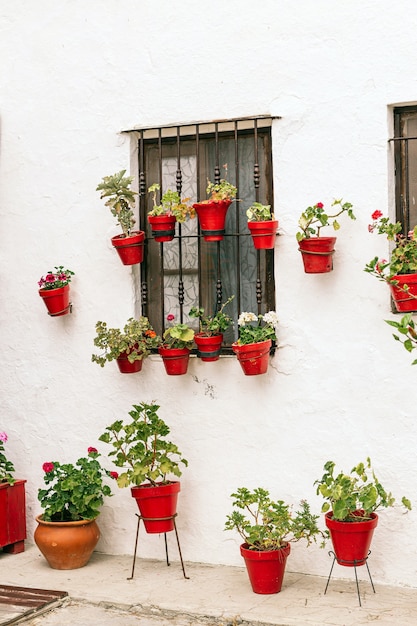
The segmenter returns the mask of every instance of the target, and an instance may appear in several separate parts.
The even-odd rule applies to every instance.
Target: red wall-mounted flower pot
[[[271,220],[269,221],[258,221],[248,222],[248,227],[252,236],[255,249],[273,249],[275,245],[276,235],[278,227],[278,220]]]
[[[188,348],[179,349],[177,348],[166,348],[162,346],[157,349],[162,358],[167,375],[183,375],[187,373],[190,351]]]
[[[391,294],[396,308],[398,312],[408,312],[417,311],[417,273],[413,274],[408,274],[396,275],[392,277],[392,280],[396,281],[398,285],[390,285]],[[403,290],[405,285],[407,286],[407,290]]]
[[[176,220],[175,216],[163,215],[158,216],[148,216],[148,220],[151,226],[152,230],[152,234],[156,242],[168,242],[174,239],[175,234],[175,230]]]
[[[280,592],[285,570],[287,557],[290,553],[290,544],[286,543],[280,550],[264,551],[248,550],[248,544],[242,544],[240,547],[241,554],[244,559],[252,589],[256,594],[272,594]]]
[[[357,566],[364,565],[369,552],[370,547],[374,530],[378,523],[378,515],[374,513],[371,514],[371,519],[366,521],[350,522],[346,522],[333,519],[333,512],[325,513],[325,522],[330,534],[337,562],[341,565],[346,566]]]
[[[116,360],[120,373],[125,373],[127,374],[140,372],[142,369],[143,359],[139,359],[132,362],[128,361],[128,356],[126,353],[122,353]]]
[[[71,307],[69,300],[69,294],[70,286],[66,284],[64,287],[53,289],[40,289],[39,294],[43,300],[50,316],[54,317],[66,315],[70,313]]]
[[[196,211],[203,236],[205,241],[219,241],[223,239],[225,232],[225,223],[227,211],[232,201],[230,200],[223,200],[216,202],[207,202],[197,203],[192,206]]]
[[[136,500],[147,533],[165,533],[174,530],[174,517],[177,511],[177,506],[178,494],[180,491],[180,481],[174,481],[166,484],[160,484],[156,486],[149,484],[144,484],[137,486],[131,488],[131,494]]]
[[[25,487],[26,480],[16,480],[13,485],[6,483],[0,483],[0,547],[6,552],[16,554],[24,551],[24,541],[26,538],[26,510]]]
[[[223,333],[219,333],[215,335],[209,337],[199,333],[194,335],[194,340],[198,349],[197,356],[203,361],[210,362],[218,360],[221,347],[223,340]]]
[[[134,231],[130,237],[126,237],[123,235],[114,236],[111,240],[113,245],[116,249],[123,264],[126,265],[131,265],[141,263],[144,257],[144,243],[145,235],[144,231]]]
[[[299,249],[302,255],[305,273],[326,273],[333,270],[333,262],[334,246],[336,241],[336,237],[314,237],[310,238],[304,239],[299,242]]]
[[[243,345],[240,345],[236,342],[232,344],[232,348],[235,353],[245,375],[250,376],[264,374],[268,371],[270,349],[272,345],[272,341],[270,339],[265,341]]]

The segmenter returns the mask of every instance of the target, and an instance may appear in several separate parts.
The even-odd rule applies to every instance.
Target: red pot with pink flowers
[[[71,281],[74,272],[61,266],[55,266],[55,271],[48,271],[46,275],[40,278],[38,283],[39,287],[39,295],[43,300],[50,316],[55,317],[67,315],[71,312],[72,306],[70,302],[69,292],[70,290],[69,284]]]

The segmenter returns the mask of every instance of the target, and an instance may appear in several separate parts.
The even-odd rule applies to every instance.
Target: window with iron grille
[[[390,141],[394,141],[395,169],[396,219],[402,223],[404,234],[412,230],[417,223],[417,105],[412,106],[398,107],[394,109],[394,138]]]
[[[134,148],[134,161],[137,165],[137,172],[132,172],[138,181],[140,229],[146,233],[145,256],[137,275],[141,314],[148,316],[158,334],[162,334],[167,324],[166,315],[175,315],[175,322],[186,322],[198,332],[198,321],[188,317],[192,306],[204,307],[205,315],[213,315],[230,296],[236,296],[224,311],[234,319],[234,327],[225,331],[223,353],[231,353],[231,345],[238,337],[237,317],[243,310],[264,313],[275,308],[274,250],[255,250],[247,225],[246,209],[255,201],[273,206],[271,131],[272,119],[269,115],[250,118],[205,122],[154,128],[140,128],[128,131],[132,136]],[[227,214],[224,240],[216,242],[206,242],[200,232],[197,218],[176,225],[176,234],[173,241],[161,243],[154,240],[147,216],[152,207],[152,196],[147,191],[152,184],[159,183],[161,195],[169,189],[178,191],[182,199],[188,197],[194,202],[206,199],[207,180],[218,183],[223,177],[237,187],[237,200],[232,203]]]

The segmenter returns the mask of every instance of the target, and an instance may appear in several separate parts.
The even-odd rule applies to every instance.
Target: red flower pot
[[[16,554],[24,551],[24,541],[26,538],[26,516],[25,493],[25,486],[26,480],[16,480],[13,485],[6,483],[0,483],[0,548],[9,553]]]
[[[275,245],[276,234],[278,227],[278,220],[271,220],[269,221],[260,221],[248,222],[248,227],[252,236],[255,249],[273,249]]]
[[[330,534],[337,562],[341,565],[346,566],[357,566],[364,565],[368,554],[374,530],[378,523],[378,516],[374,513],[371,514],[371,520],[354,522],[346,522],[333,519],[333,512],[325,513],[325,522]]]
[[[247,544],[242,544],[240,547],[241,554],[244,558],[252,589],[255,593],[262,594],[272,594],[280,592],[284,575],[287,557],[290,553],[290,544],[286,543],[280,550],[264,551],[249,550]]]
[[[130,237],[126,237],[123,235],[117,235],[111,239],[113,245],[116,249],[123,264],[126,265],[131,265],[140,263],[143,261],[144,253],[144,243],[145,235],[144,231],[134,231]]]
[[[174,522],[173,517],[175,516],[177,509],[178,494],[180,490],[180,483],[177,481],[166,484],[161,484],[157,486],[153,486],[149,484],[144,484],[137,486],[131,488],[131,494],[136,500],[147,533],[165,533],[174,530]]]
[[[152,234],[156,242],[166,242],[170,241],[174,238],[175,232],[176,219],[175,216],[161,215],[157,216],[148,216],[148,220],[151,225],[152,230]]]
[[[235,353],[245,375],[250,376],[264,374],[267,372],[269,361],[269,355],[272,342],[271,339],[261,342],[243,345],[240,345],[236,342],[232,344],[232,348]]]
[[[333,270],[333,263],[334,245],[336,241],[336,237],[313,237],[308,239],[304,239],[299,242],[299,249],[302,255],[305,273],[326,273]]]
[[[60,316],[67,315],[70,311],[71,307],[69,301],[69,285],[65,285],[64,287],[49,290],[47,289],[40,289],[39,294],[43,300],[50,316]]]
[[[223,333],[219,333],[215,335],[208,337],[203,335],[199,333],[200,334],[195,334],[194,339],[198,349],[197,356],[203,361],[209,362],[218,360],[221,347],[223,340]]]
[[[415,274],[410,274],[396,275],[391,278],[399,284],[395,285],[390,285],[391,294],[396,308],[398,312],[408,312],[417,311],[417,273]],[[405,292],[403,287],[407,284],[408,290]]]
[[[127,373],[127,374],[140,372],[142,369],[143,359],[136,360],[131,363],[128,359],[127,353],[122,353],[116,360],[120,373]]]
[[[223,200],[216,202],[206,202],[193,204],[197,214],[201,231],[205,241],[219,241],[223,239],[225,232],[225,223],[227,211],[231,203],[231,200]]]
[[[163,360],[166,372],[169,375],[181,375],[186,374],[188,367],[190,349],[186,348],[181,349],[171,348],[166,348],[162,346],[157,349]]]

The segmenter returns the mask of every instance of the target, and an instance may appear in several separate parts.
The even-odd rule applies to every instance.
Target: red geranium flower
[[[316,204],[316,207],[321,209],[322,208],[324,207],[323,203],[320,202]]]
[[[170,322],[174,320],[175,318],[176,317],[172,314],[167,315],[167,318],[166,318],[168,322]]]
[[[376,221],[377,220],[381,217],[382,217],[383,213],[381,211],[377,210],[371,215],[372,220]]]
[[[47,473],[49,473],[53,471],[54,469],[54,464],[51,462],[45,462],[42,467],[44,472]]]
[[[113,479],[117,479],[119,475],[117,472],[113,471],[112,472],[111,470],[110,475]]]
[[[89,447],[88,450],[89,455],[91,453],[96,453],[99,451],[94,447]]]

